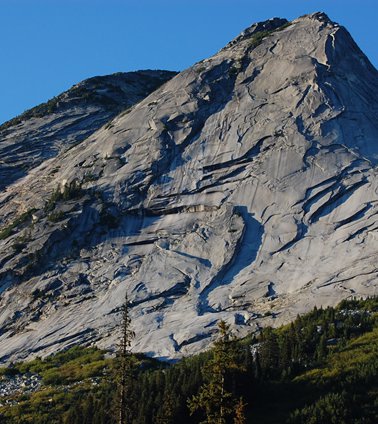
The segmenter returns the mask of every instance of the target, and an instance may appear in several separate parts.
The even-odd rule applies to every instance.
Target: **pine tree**
[[[82,421],[82,417],[83,418],[77,405],[73,405],[75,406],[71,408],[64,414],[63,419],[63,424],[77,424]]]
[[[168,392],[167,391],[164,395],[162,407],[160,409],[156,418],[156,424],[172,424],[174,421],[174,412],[175,408],[174,403],[174,399],[172,394]]]
[[[277,337],[273,330],[270,328],[266,328],[263,333],[263,340],[260,351],[260,361],[264,377],[272,378],[277,377],[277,371],[279,363],[279,347]]]
[[[290,342],[288,335],[284,335],[280,340],[280,344],[279,342],[280,347],[279,352],[280,352],[279,359],[279,366],[281,370],[287,372],[291,365],[291,358],[292,358]]]
[[[242,398],[239,398],[239,400],[236,406],[235,411],[234,424],[246,424],[245,409],[247,405],[243,400]]]
[[[86,399],[82,402],[83,418],[82,423],[85,424],[92,424],[92,423],[94,416],[94,399],[92,394],[89,394]]]
[[[315,353],[316,359],[319,361],[321,361],[326,357],[327,353],[326,336],[323,334],[320,338]]]
[[[253,373],[254,377],[258,382],[262,377],[262,372],[260,360],[260,356],[257,350],[255,354],[254,353],[253,368]]]
[[[198,394],[192,397],[188,402],[191,415],[198,410],[204,410],[207,419],[201,423],[205,424],[225,424],[227,418],[235,411],[233,406],[235,403],[232,393],[227,390],[227,383],[228,371],[240,369],[237,358],[237,352],[235,349],[235,345],[230,338],[229,326],[224,321],[220,321],[218,325],[220,333],[219,339],[214,343],[213,356],[206,366],[203,373],[205,382],[200,388]]]
[[[116,405],[117,424],[130,424],[132,419],[131,397],[130,399],[133,364],[133,357],[131,353],[131,344],[135,334],[131,329],[131,320],[129,312],[129,301],[126,293],[122,311],[121,336],[115,361],[114,376],[117,384]]]

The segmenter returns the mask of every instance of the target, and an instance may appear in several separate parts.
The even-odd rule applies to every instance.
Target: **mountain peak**
[[[289,23],[288,19],[276,17],[267,20],[255,23],[240,33],[239,35],[226,45],[224,49],[226,49],[240,42],[245,40],[258,33],[265,32],[270,32],[278,29]]]
[[[267,20],[255,23],[250,26],[243,31],[235,38],[225,46],[225,49],[230,47],[255,35],[259,33],[269,33],[277,30],[290,24],[290,20],[289,22],[286,18],[274,17]],[[326,13],[320,11],[310,14],[304,15],[300,17],[293,21],[294,22],[302,21],[306,19],[315,20],[327,24],[338,25],[330,19]]]
[[[279,28],[288,23],[288,20],[284,18],[274,17],[275,18],[268,19],[268,20],[255,23],[243,31],[240,35],[241,37],[245,37],[250,36],[259,32],[268,31],[273,31]]]
[[[331,305],[348,296],[368,296],[377,290],[376,233],[378,226],[378,179],[374,166],[378,161],[378,74],[351,41],[351,37],[321,12],[292,21],[276,18],[252,25],[233,41],[233,46],[180,73],[143,99],[70,148],[56,154],[0,194],[0,345],[3,361],[49,353],[77,343],[95,343],[108,348],[116,342],[117,319],[126,290],[132,303],[131,312],[136,333],[135,350],[166,358],[180,357],[206,348],[214,335],[217,320],[223,319],[242,336],[266,325],[278,325],[315,306]],[[43,119],[45,132],[58,124],[55,113]],[[25,133],[33,135],[33,122],[25,121]],[[19,135],[19,127],[9,128],[9,137]],[[8,148],[4,162],[15,163]],[[25,145],[20,137],[18,153]],[[9,147],[18,147],[9,139]]]
[[[312,19],[317,20],[321,22],[325,22],[334,23],[328,16],[326,13],[320,11],[310,14],[302,16],[305,17]]]
[[[303,15],[292,21],[293,24],[301,22],[305,24],[310,24],[316,22],[320,24],[320,29],[328,27],[331,28],[340,27],[338,26],[340,25],[331,19],[329,17],[326,13],[320,11],[314,13]]]

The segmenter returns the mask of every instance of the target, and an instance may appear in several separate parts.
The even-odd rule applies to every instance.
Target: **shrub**
[[[58,222],[65,218],[65,213],[62,211],[56,211],[58,212],[53,212],[48,215],[47,219],[52,222]]]

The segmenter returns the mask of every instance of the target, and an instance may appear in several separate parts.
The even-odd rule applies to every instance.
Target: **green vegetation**
[[[104,206],[101,211],[100,213],[100,217],[99,224],[103,226],[107,226],[110,229],[115,229],[119,226],[120,222],[120,217],[114,215]]]
[[[20,115],[6,122],[0,126],[0,131],[2,131],[19,124],[28,119],[42,117],[48,114],[55,112],[57,108],[60,98],[60,97],[54,97],[46,102],[39,105],[31,109],[26,111]]]
[[[199,410],[203,410],[206,416],[204,423],[224,424],[227,423],[227,418],[235,415],[235,409],[238,409],[238,413],[239,419],[242,419],[242,411],[240,407],[240,401],[243,405],[242,397],[238,404],[233,395],[232,391],[237,375],[234,371],[247,371],[239,364],[240,354],[238,344],[233,341],[230,336],[229,327],[224,321],[220,321],[218,325],[220,334],[220,338],[214,343],[214,347],[212,351],[212,356],[207,362],[203,368],[202,373],[204,381],[197,394],[187,401],[191,415]]]
[[[376,379],[378,372],[378,327],[371,331],[351,341],[341,351],[329,356],[328,361],[323,362],[320,367],[312,369],[297,377],[293,382],[300,387],[316,387],[319,392],[326,394],[312,401],[308,401],[304,407],[296,409],[290,416],[290,423],[318,423],[322,422],[337,423],[354,423],[377,422],[378,412],[378,385]]]
[[[28,241],[30,241],[31,237],[31,233],[30,229],[26,229],[28,230],[25,230],[17,237],[16,238],[12,246],[12,247],[16,253],[18,253],[22,251],[26,246]]]
[[[36,359],[25,363],[17,364],[11,369],[15,372],[23,374],[28,373],[35,373],[40,375],[45,384],[54,385],[59,385],[68,384],[101,375],[107,362],[104,358],[104,352],[94,348],[85,348],[76,346],[66,351],[50,356],[44,360],[40,359]]]
[[[96,181],[98,178],[98,176],[94,174],[90,173],[86,173],[84,177],[82,183],[83,181],[83,185],[84,183]]]
[[[229,70],[228,73],[230,77],[234,77],[237,76],[241,68],[240,68],[236,66],[232,66]]]
[[[128,406],[132,412],[131,424],[166,423],[182,423],[193,424],[214,422],[214,416],[220,411],[219,406],[224,402],[226,412],[222,417],[221,423],[308,424],[372,424],[378,422],[378,298],[343,301],[337,308],[315,309],[308,314],[297,318],[292,324],[276,329],[266,328],[258,338],[252,336],[240,341],[229,339],[227,327],[222,331],[212,350],[183,360],[173,365],[164,364],[138,355],[133,356],[133,377],[128,383]],[[117,404],[116,389],[113,370],[118,369],[114,359],[105,359],[103,351],[93,348],[74,347],[68,351],[1,370],[0,375],[11,375],[30,372],[39,374],[45,384],[36,393],[13,396],[17,404],[0,407],[1,422],[7,424],[20,423],[115,424],[114,413]],[[191,416],[188,403],[193,406]]]
[[[80,182],[75,179],[68,184],[65,184],[62,188],[58,186],[46,203],[44,209],[47,212],[53,211],[56,205],[56,203],[63,200],[64,201],[76,199],[81,197],[84,195],[84,191]]]
[[[47,218],[50,222],[58,222],[64,219],[65,215],[66,214],[62,211],[56,211],[58,212],[53,212],[48,215]]]
[[[278,31],[280,31],[290,26],[292,24],[289,22],[274,30],[266,31],[261,31],[254,34],[253,34],[249,40],[249,47],[253,49],[260,45],[264,38]]]
[[[52,113],[57,112],[61,101],[66,107],[68,102],[67,97],[67,93],[69,96],[69,100],[76,101],[80,99],[93,104],[97,104],[110,109],[118,108],[119,104],[116,100],[109,96],[98,93],[95,89],[102,88],[101,82],[95,83],[95,78],[88,81],[94,83],[94,87],[81,85],[75,86],[69,90],[41,104],[26,111],[20,115],[4,123],[0,127],[0,131],[4,131],[13,126],[19,125],[22,122],[32,118],[40,118]],[[117,86],[111,86],[113,91],[120,90]]]
[[[35,209],[31,209],[23,213],[18,217],[11,223],[0,231],[0,240],[6,239],[7,238],[11,235],[12,235],[13,231],[22,224],[29,220]]]
[[[122,323],[121,325],[122,335],[113,365],[113,374],[117,387],[115,399],[115,408],[114,417],[118,422],[118,424],[127,424],[132,421],[135,412],[132,406],[133,401],[131,388],[134,376],[134,370],[136,366],[134,357],[131,352],[131,343],[135,336],[134,332],[131,328],[131,320],[129,312],[129,303],[126,295],[122,310]]]
[[[120,106],[118,102],[114,99],[108,95],[99,93],[95,90],[102,89],[104,86],[100,80],[96,81],[96,76],[87,82],[91,82],[91,86],[79,85],[72,89],[70,93],[72,97],[78,97],[92,104],[102,105],[105,108],[116,109]],[[108,88],[114,92],[116,91],[121,97],[123,93],[122,90],[118,87],[114,85],[108,85]]]
[[[30,362],[15,365],[9,369],[3,370],[0,374],[9,375],[36,373],[40,375],[45,385],[41,390],[29,395],[23,395],[18,398],[18,404],[5,411],[4,417],[0,417],[0,422],[35,423],[59,423],[64,419],[65,411],[69,409],[71,402],[77,401],[84,392],[87,396],[90,391],[96,393],[95,378],[102,376],[109,360],[104,358],[104,352],[94,348],[75,347],[67,351],[51,356],[44,360],[36,359]],[[79,380],[81,385],[76,384]]]

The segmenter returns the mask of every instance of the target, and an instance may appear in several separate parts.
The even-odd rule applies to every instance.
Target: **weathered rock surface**
[[[67,91],[45,103],[34,108],[0,126],[0,190],[25,175],[44,161],[56,156],[60,152],[70,148],[86,138],[121,112],[140,101],[177,73],[166,71],[148,71],[142,71],[116,74],[91,78],[76,85]]]
[[[3,230],[0,245],[0,328],[1,361],[50,353],[76,343],[94,343],[108,347],[115,343],[120,309],[126,289],[133,303],[131,312],[137,336],[134,349],[162,358],[175,358],[204,349],[211,342],[219,318],[227,321],[240,336],[263,325],[284,323],[315,305],[331,305],[348,296],[376,295],[377,287],[378,115],[378,74],[344,28],[320,13],[299,18],[289,24],[279,18],[251,27],[214,56],[182,72],[146,98],[72,148],[45,162],[0,194],[0,212]]]

